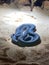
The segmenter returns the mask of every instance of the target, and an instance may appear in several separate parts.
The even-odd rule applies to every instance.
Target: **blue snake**
[[[28,46],[33,46],[39,44],[41,42],[40,37],[36,32],[35,34],[36,28],[36,26],[32,24],[25,24],[21,25],[16,29],[15,34],[14,34],[11,36],[13,44],[14,43],[15,44],[23,47]]]

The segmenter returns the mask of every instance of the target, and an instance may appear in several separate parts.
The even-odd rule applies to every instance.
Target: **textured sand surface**
[[[3,6],[5,7],[0,6],[0,65],[49,65],[49,12],[45,10],[41,10],[40,8],[34,8],[34,11],[32,12],[28,11],[31,10],[26,8],[28,7],[23,7],[19,10],[20,9],[9,8],[11,7],[7,7]],[[35,24],[37,29],[37,33],[40,35],[41,39],[41,44],[38,45],[33,47],[23,47],[23,48],[18,46],[11,43],[11,33],[12,35],[15,31],[16,27],[20,25],[20,24],[24,24],[22,23],[31,23]]]

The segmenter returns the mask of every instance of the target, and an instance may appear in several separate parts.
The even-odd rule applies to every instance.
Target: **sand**
[[[0,6],[0,65],[21,65],[19,64],[24,65],[49,65],[49,11],[45,10],[46,9],[42,10],[41,9],[37,7],[38,8],[33,8],[35,9],[31,12],[29,7],[23,7],[19,9],[13,8],[12,7],[10,8],[9,6],[5,7],[7,6],[2,7],[4,6]],[[35,33],[38,33],[40,35],[41,39],[41,43],[39,45],[30,47],[20,47],[16,45],[14,45],[11,41],[11,36],[15,31],[15,30],[20,24],[24,24],[25,23],[31,23],[35,25],[36,25],[37,32]]]

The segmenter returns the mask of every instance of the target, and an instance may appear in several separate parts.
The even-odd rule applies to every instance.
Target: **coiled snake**
[[[35,34],[36,28],[36,26],[32,24],[24,24],[20,26],[16,29],[15,34],[14,34],[11,36],[12,40],[13,43],[20,46],[24,47],[27,46],[33,46],[39,44],[41,42],[40,37],[36,32]]]

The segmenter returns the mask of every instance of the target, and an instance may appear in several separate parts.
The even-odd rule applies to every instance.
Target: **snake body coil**
[[[39,44],[41,42],[40,37],[36,32],[35,34],[36,28],[36,26],[32,24],[24,24],[22,25],[16,29],[15,34],[14,34],[10,37],[12,37],[12,42],[15,44],[23,47],[28,46],[33,46]]]

